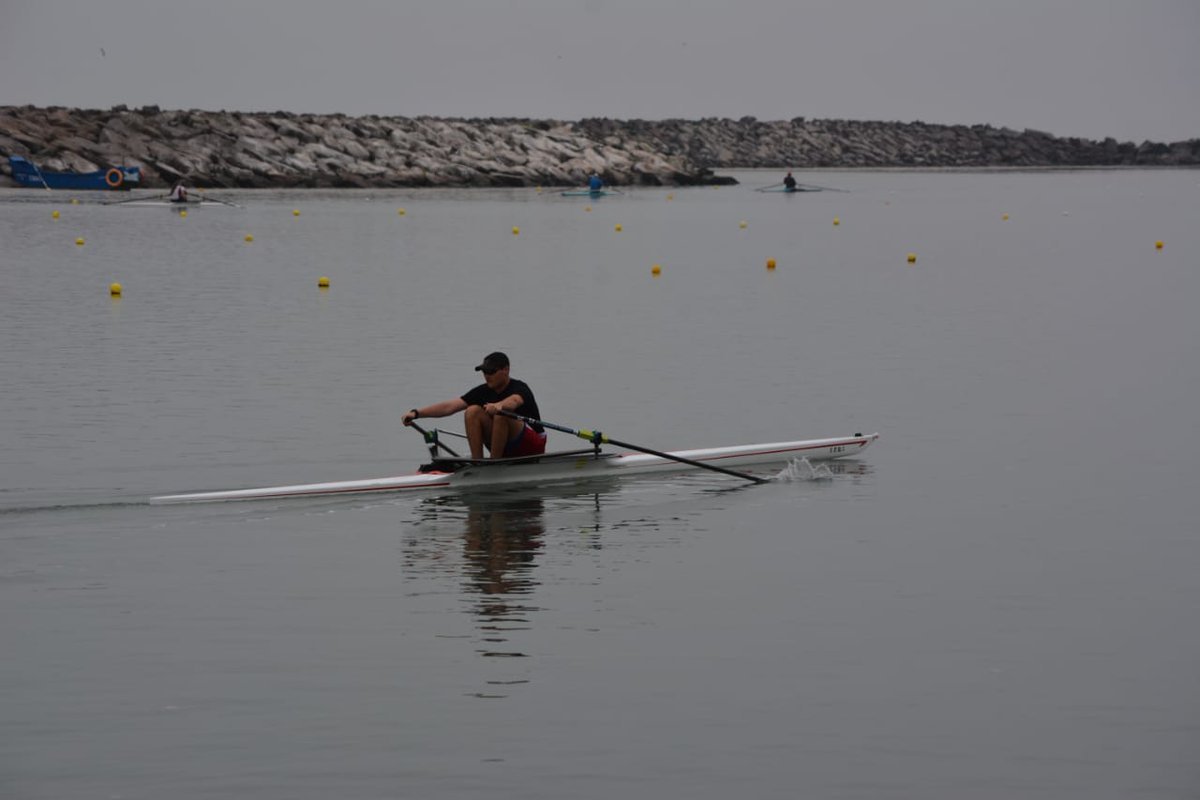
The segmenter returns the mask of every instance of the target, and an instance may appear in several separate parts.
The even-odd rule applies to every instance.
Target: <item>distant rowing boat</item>
[[[775,193],[788,193],[815,192],[825,191],[821,188],[798,186],[794,188],[783,187],[758,189],[757,191]]]
[[[449,490],[506,485],[580,481],[588,479],[680,471],[699,467],[722,470],[734,467],[784,463],[801,457],[813,461],[837,459],[856,456],[878,438],[878,434],[856,434],[845,437],[699,449],[652,455],[644,452],[616,454],[601,451],[598,445],[591,449],[558,452],[530,457],[497,459],[437,458],[421,470],[412,474],[372,479],[169,495],[151,498],[151,503],[162,504],[256,500],[428,490]]]
[[[598,190],[594,191],[590,190],[572,190],[560,192],[561,196],[568,197],[600,197],[615,194],[615,192],[606,190]]]
[[[236,208],[243,208],[243,206],[227,201],[214,198],[195,196],[183,201],[172,201],[165,195],[150,195],[103,203],[106,205],[113,205],[139,207],[168,207],[178,210],[194,208],[220,206]]]
[[[168,207],[178,209],[187,209],[199,207],[236,207],[231,204],[210,200],[191,200],[180,202],[152,199],[148,198],[143,200],[134,200],[117,203],[110,203],[110,205],[119,205],[129,207]]]
[[[20,156],[10,156],[9,160],[12,178],[18,185],[29,188],[61,189],[70,190],[129,190],[140,186],[141,179],[140,166],[115,166],[108,169],[84,173],[58,172],[39,169],[34,163]]]

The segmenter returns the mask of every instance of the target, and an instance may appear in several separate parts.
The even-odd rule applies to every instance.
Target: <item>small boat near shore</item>
[[[616,192],[608,190],[573,190],[563,191],[559,194],[564,197],[601,197],[616,194]]]
[[[825,191],[823,188],[798,186],[794,188],[783,187],[758,189],[758,191],[769,193],[783,193],[787,194],[807,192],[816,192]]]
[[[855,457],[876,440],[880,434],[856,434],[852,436],[687,450],[653,455],[649,452],[615,453],[601,451],[599,441],[612,441],[596,433],[597,444],[590,449],[555,452],[531,457],[487,459],[436,457],[416,473],[372,479],[168,495],[150,498],[152,504],[219,502],[431,490],[450,490],[526,484],[541,484],[681,471],[699,468],[728,472],[730,467],[781,464],[797,459],[820,461]]]
[[[141,183],[140,167],[123,165],[85,173],[59,172],[39,169],[32,161],[20,156],[8,156],[12,180],[21,187],[51,189],[124,191],[139,187]]]
[[[172,208],[176,210],[191,209],[201,207],[217,207],[244,208],[241,205],[220,199],[206,197],[193,194],[185,200],[172,200],[166,195],[151,195],[139,197],[132,197],[122,200],[109,201],[102,204],[112,206]]]
[[[200,207],[241,207],[230,203],[216,201],[207,199],[199,200],[174,201],[151,198],[135,200],[123,202],[108,203],[104,205],[119,205],[127,207],[167,207],[175,209],[190,209]]]

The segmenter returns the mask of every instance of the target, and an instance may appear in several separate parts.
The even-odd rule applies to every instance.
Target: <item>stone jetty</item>
[[[952,126],[920,123],[819,120],[758,121],[754,118],[645,121],[590,119],[580,121],[324,115],[294,113],[110,108],[106,110],[6,106],[0,110],[0,186],[9,183],[8,155],[23,155],[47,170],[85,172],[121,164],[142,166],[143,186],[166,187],[179,180],[203,187],[380,187],[581,185],[593,170],[615,185],[689,185],[733,182],[712,170],[754,167],[783,168],[1200,166],[1200,139],[1171,143],[1096,141],[982,125]]]

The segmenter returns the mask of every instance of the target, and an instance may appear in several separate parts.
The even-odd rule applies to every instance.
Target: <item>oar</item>
[[[822,190],[849,193],[849,190],[842,189],[838,188],[815,185],[811,184],[799,184],[799,186],[804,186]]]
[[[590,442],[594,445],[605,443],[693,466],[726,474],[756,483],[768,483],[766,479],[672,454],[613,439],[598,431],[578,430],[545,421],[525,417],[502,409],[499,414],[530,424],[535,424],[573,435]]]
[[[414,421],[410,421],[409,426],[420,432],[423,436],[426,442],[430,447],[432,456],[436,457],[435,449],[439,447],[445,450],[453,457],[458,458],[459,456],[455,451],[448,446],[440,442],[436,435],[436,431],[433,433],[428,432],[420,426]]]
[[[214,202],[236,208],[244,208],[241,205],[234,203],[222,200],[218,198],[209,197],[206,195],[201,193],[201,199],[205,201]]]
[[[132,197],[118,201],[107,201],[102,204],[106,205],[114,205],[140,201],[157,200],[163,200],[167,199],[168,195],[157,195],[159,196]]]
[[[783,185],[783,181],[778,183],[767,186],[761,187],[756,188],[755,191],[766,191],[770,189],[778,187]]]

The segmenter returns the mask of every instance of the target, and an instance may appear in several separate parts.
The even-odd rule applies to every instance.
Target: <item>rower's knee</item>
[[[486,416],[483,406],[473,405],[467,408],[465,412],[465,419],[468,424],[479,421],[481,417]]]

